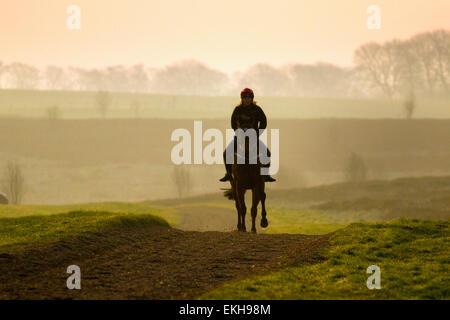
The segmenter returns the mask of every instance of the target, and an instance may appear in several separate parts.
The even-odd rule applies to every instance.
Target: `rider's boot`
[[[267,182],[274,182],[277,180],[273,178],[269,175],[264,175],[264,181]],[[268,168],[270,167],[270,163],[266,165],[262,165],[262,167],[266,167]]]
[[[230,164],[225,164],[226,172],[225,176],[218,181],[224,182],[227,181],[230,181],[232,176],[231,177],[232,165]]]

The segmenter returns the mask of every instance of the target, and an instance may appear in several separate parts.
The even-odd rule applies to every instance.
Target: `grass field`
[[[323,252],[324,261],[311,265],[293,266],[249,278],[228,282],[212,291],[202,295],[199,299],[450,299],[450,279],[449,275],[450,255],[450,201],[449,195],[450,177],[399,178],[391,181],[369,181],[357,184],[345,183],[307,188],[284,190],[273,190],[268,193],[268,217],[270,224],[266,232],[274,234],[301,234],[318,235],[331,233],[329,248]],[[212,227],[220,231],[222,226],[234,228],[236,216],[233,202],[226,199],[220,194],[212,194],[184,199],[172,199],[138,203],[122,203],[118,202],[55,206],[0,206],[0,254],[19,252],[31,246],[46,244],[88,232],[103,232],[109,228],[132,228],[153,225],[180,227],[186,225],[186,220],[192,220],[190,227],[201,229],[199,224],[214,220]],[[366,286],[367,275],[366,270],[371,264],[381,267],[381,290],[368,290]]]

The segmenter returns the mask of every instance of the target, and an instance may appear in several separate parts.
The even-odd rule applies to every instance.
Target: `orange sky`
[[[40,67],[50,64],[63,66],[98,67],[119,64],[129,66],[140,62],[152,67],[160,67],[184,59],[196,59],[214,68],[227,72],[242,70],[257,62],[265,62],[277,66],[294,62],[310,63],[325,61],[347,66],[352,64],[353,51],[361,44],[370,41],[383,41],[395,38],[405,39],[416,33],[441,28],[450,29],[450,0],[237,0],[19,0],[9,1],[3,0],[0,6],[0,61],[7,63],[14,61],[30,63]],[[366,8],[374,3],[382,8],[382,30],[368,30],[366,26]],[[81,30],[71,31],[66,26],[67,15],[66,9],[71,3],[81,7]]]

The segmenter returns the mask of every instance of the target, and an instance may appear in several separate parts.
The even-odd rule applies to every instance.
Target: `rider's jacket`
[[[240,115],[243,114],[249,116],[253,119],[253,124],[252,128],[256,130],[261,129],[265,129],[267,126],[267,121],[266,117],[262,108],[255,104],[253,104],[246,107],[242,105],[236,106],[232,114],[231,121],[231,126],[235,131],[238,127],[238,120]]]

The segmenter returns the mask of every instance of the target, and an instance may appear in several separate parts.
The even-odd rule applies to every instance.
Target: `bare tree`
[[[56,105],[51,105],[53,106],[49,106],[46,110],[46,114],[48,119],[51,120],[55,120],[59,119],[61,115],[60,108]]]
[[[10,88],[11,87],[19,89],[34,89],[38,87],[40,77],[40,73],[38,69],[33,66],[21,63],[13,63],[6,66],[5,71]]]
[[[110,66],[103,69],[87,69],[71,67],[67,73],[73,77],[73,83],[72,87],[76,87],[80,90],[99,91],[109,91],[132,92],[144,92],[148,91],[150,82],[145,66],[141,65],[137,65],[127,68],[121,65],[114,66]]]
[[[192,186],[192,183],[189,169],[187,166],[181,165],[175,165],[174,168],[172,177],[177,189],[178,194],[179,198],[181,198],[189,194]]]
[[[55,90],[68,89],[70,86],[70,82],[66,73],[62,68],[55,66],[47,66],[44,73],[46,88]]]
[[[144,65],[140,64],[131,67],[128,72],[130,91],[135,92],[144,92],[148,91],[150,85],[150,81]]]
[[[417,67],[418,67],[420,71],[421,81],[422,86],[425,92],[429,95],[435,94],[438,80],[435,58],[436,53],[434,49],[434,45],[430,38],[428,33],[423,33],[416,35],[410,39],[410,47],[411,53],[414,57],[417,63]]]
[[[227,75],[219,71],[210,68],[202,63],[192,60],[183,60],[183,61],[170,65],[156,72],[152,80],[152,92],[168,94],[206,95],[210,96],[220,94],[228,81]]]
[[[98,109],[102,117],[105,118],[109,108],[112,102],[112,98],[110,93],[106,91],[98,91],[96,95],[96,101]]]
[[[433,43],[433,48],[435,52],[435,61],[437,76],[440,82],[443,91],[450,94],[450,84],[449,86],[450,78],[450,31],[442,30],[437,30],[429,34],[430,41]]]
[[[282,85],[287,89],[290,89],[289,95],[296,96],[334,97],[345,97],[349,95],[350,91],[350,80],[351,70],[342,68],[328,63],[318,63],[314,65],[296,64],[286,67],[286,73],[290,76],[291,85],[285,82],[277,82]]]
[[[410,120],[412,117],[416,108],[416,105],[414,95],[411,93],[405,101],[404,104],[404,108],[406,119]]]
[[[18,162],[9,162],[6,167],[4,178],[4,189],[9,199],[10,203],[15,205],[20,204],[24,194],[24,185],[25,179],[21,167]]]
[[[128,75],[128,71],[125,67],[121,65],[114,66],[108,67],[102,72],[104,73],[103,82],[108,91],[125,92],[130,91],[129,79]]]
[[[398,44],[399,56],[398,54],[400,74],[399,81],[398,90],[401,95],[409,95],[413,94],[421,89],[422,85],[421,72],[417,57],[413,51],[414,50],[411,41],[406,41]]]
[[[345,170],[345,172],[346,180],[350,182],[358,182],[365,181],[367,177],[367,174],[368,170],[362,157],[356,153],[352,153],[349,158],[346,165]]]
[[[130,107],[132,111],[133,112],[136,119],[139,118],[140,106],[140,104],[137,98],[135,97],[134,96],[131,102]]]
[[[398,89],[399,82],[401,74],[401,65],[400,61],[401,51],[399,47],[400,42],[396,40],[382,44],[374,43],[369,43],[362,46],[356,50],[354,58],[357,70],[366,76],[366,79],[375,87],[379,88],[387,97],[392,98]]]
[[[290,90],[290,84],[291,82],[287,73],[285,70],[281,70],[264,63],[260,63],[252,66],[237,79],[238,86],[239,88],[246,87],[252,87],[259,95],[274,96],[287,95]]]
[[[106,76],[104,71],[96,69],[89,70],[81,68],[72,67],[68,69],[73,76],[74,81],[77,86],[79,90],[98,91],[107,90],[107,87],[105,79]]]

